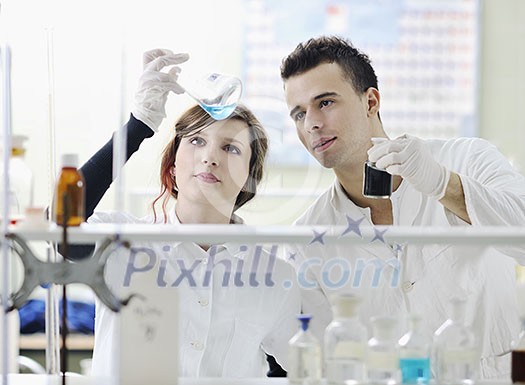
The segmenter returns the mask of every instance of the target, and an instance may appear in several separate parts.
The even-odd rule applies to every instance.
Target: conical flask
[[[183,78],[178,81],[179,85],[184,88],[185,92],[197,102],[210,116],[216,120],[222,120],[229,117],[236,107],[240,99],[242,92],[242,82],[236,77],[218,73],[211,73],[199,79],[195,80],[186,80]]]

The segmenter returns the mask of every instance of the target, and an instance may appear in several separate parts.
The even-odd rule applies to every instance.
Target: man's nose
[[[304,124],[305,129],[309,132],[320,129],[323,125],[322,117],[321,112],[317,111],[310,110],[306,112],[305,121],[305,126]]]

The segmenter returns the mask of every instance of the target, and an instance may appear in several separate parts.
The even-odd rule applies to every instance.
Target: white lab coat
[[[314,280],[320,283],[320,290],[303,290],[303,310],[314,314],[313,328],[320,338],[331,317],[329,296],[341,292],[354,292],[361,296],[360,315],[363,322],[369,325],[370,317],[376,315],[396,315],[402,319],[412,310],[423,316],[423,329],[429,337],[448,318],[450,299],[457,297],[467,299],[466,322],[471,324],[481,343],[481,378],[508,378],[510,372],[509,355],[497,356],[509,351],[511,340],[515,339],[519,331],[515,291],[515,263],[525,263],[524,249],[443,245],[408,245],[402,253],[395,245],[387,245],[380,237],[366,246],[330,246],[315,242],[307,246],[296,246],[287,254],[298,270],[299,285],[310,286]],[[483,140],[462,138],[453,140],[428,140],[427,144],[438,162],[460,175],[469,216],[474,226],[491,225],[525,225],[525,178],[514,170],[494,146]],[[358,236],[356,230],[372,225],[369,209],[358,207],[348,199],[339,183],[335,182],[297,221],[298,225],[329,225],[348,226],[347,236]],[[427,198],[404,180],[391,197],[393,209],[393,224],[403,226],[431,226],[448,227],[469,225],[445,209],[438,201]]]
[[[201,261],[191,272],[194,283],[185,277],[178,286],[179,308],[179,377],[264,377],[267,366],[264,353],[272,354],[283,367],[287,367],[287,353],[288,341],[298,329],[296,317],[300,310],[300,296],[293,267],[284,261],[269,256],[273,253],[261,252],[255,245],[225,244],[217,248],[213,258],[211,248],[207,252],[193,243],[159,244],[142,243],[131,246],[151,248],[157,256],[168,259],[164,281],[171,286],[180,276],[180,266],[175,260],[183,260],[187,270],[197,261]],[[117,333],[119,329],[116,315],[97,300],[95,324],[95,342],[92,373],[101,377],[114,376],[116,372]],[[121,252],[119,256],[109,258],[106,270],[106,279],[111,288],[117,288],[124,278],[124,267],[129,259],[129,252]],[[138,219],[128,214],[115,213],[96,213],[89,219],[89,223],[152,223],[151,218]],[[225,260],[231,261],[231,273],[225,286]],[[212,273],[211,284],[204,284],[208,267]],[[174,224],[179,223],[173,211],[168,222]],[[270,272],[270,281],[266,281],[265,272]],[[251,278],[258,282],[257,288]]]

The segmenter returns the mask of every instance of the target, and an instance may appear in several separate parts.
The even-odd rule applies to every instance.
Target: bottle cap
[[[24,142],[29,139],[28,138],[28,137],[24,135],[12,135],[11,138],[11,148],[16,149],[24,149]]]
[[[309,321],[311,320],[312,316],[308,314],[301,314],[297,316],[297,318],[301,323],[301,327],[303,331],[306,331],[308,329]]]
[[[357,313],[357,307],[360,302],[360,298],[352,294],[345,293],[337,295],[333,299],[333,304],[334,304],[333,308],[335,316],[346,317],[354,317]]]
[[[78,166],[78,154],[62,154],[61,159],[61,163],[62,167],[70,167],[77,168]]]
[[[377,338],[384,339],[388,339],[393,337],[393,334],[397,325],[397,321],[394,317],[388,316],[375,316],[370,319],[372,326],[373,331],[373,335]]]

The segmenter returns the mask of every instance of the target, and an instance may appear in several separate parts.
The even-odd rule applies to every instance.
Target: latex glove
[[[162,121],[166,116],[165,110],[165,106],[169,92],[172,91],[177,94],[183,93],[184,89],[177,83],[178,75],[181,70],[179,67],[175,66],[167,72],[160,72],[166,66],[181,64],[189,59],[189,54],[174,54],[172,51],[164,49],[155,49],[143,53],[143,59],[144,71],[139,80],[139,85],[134,97],[134,106],[132,112],[133,116],[144,123],[151,129],[156,132]]]
[[[368,150],[369,161],[376,163],[376,167],[384,169],[389,173],[393,175],[398,175],[405,179],[417,190],[429,196],[438,200],[444,197],[450,176],[450,171],[434,160],[430,150],[421,139],[409,135],[405,135],[394,140],[389,140],[376,144]]]

